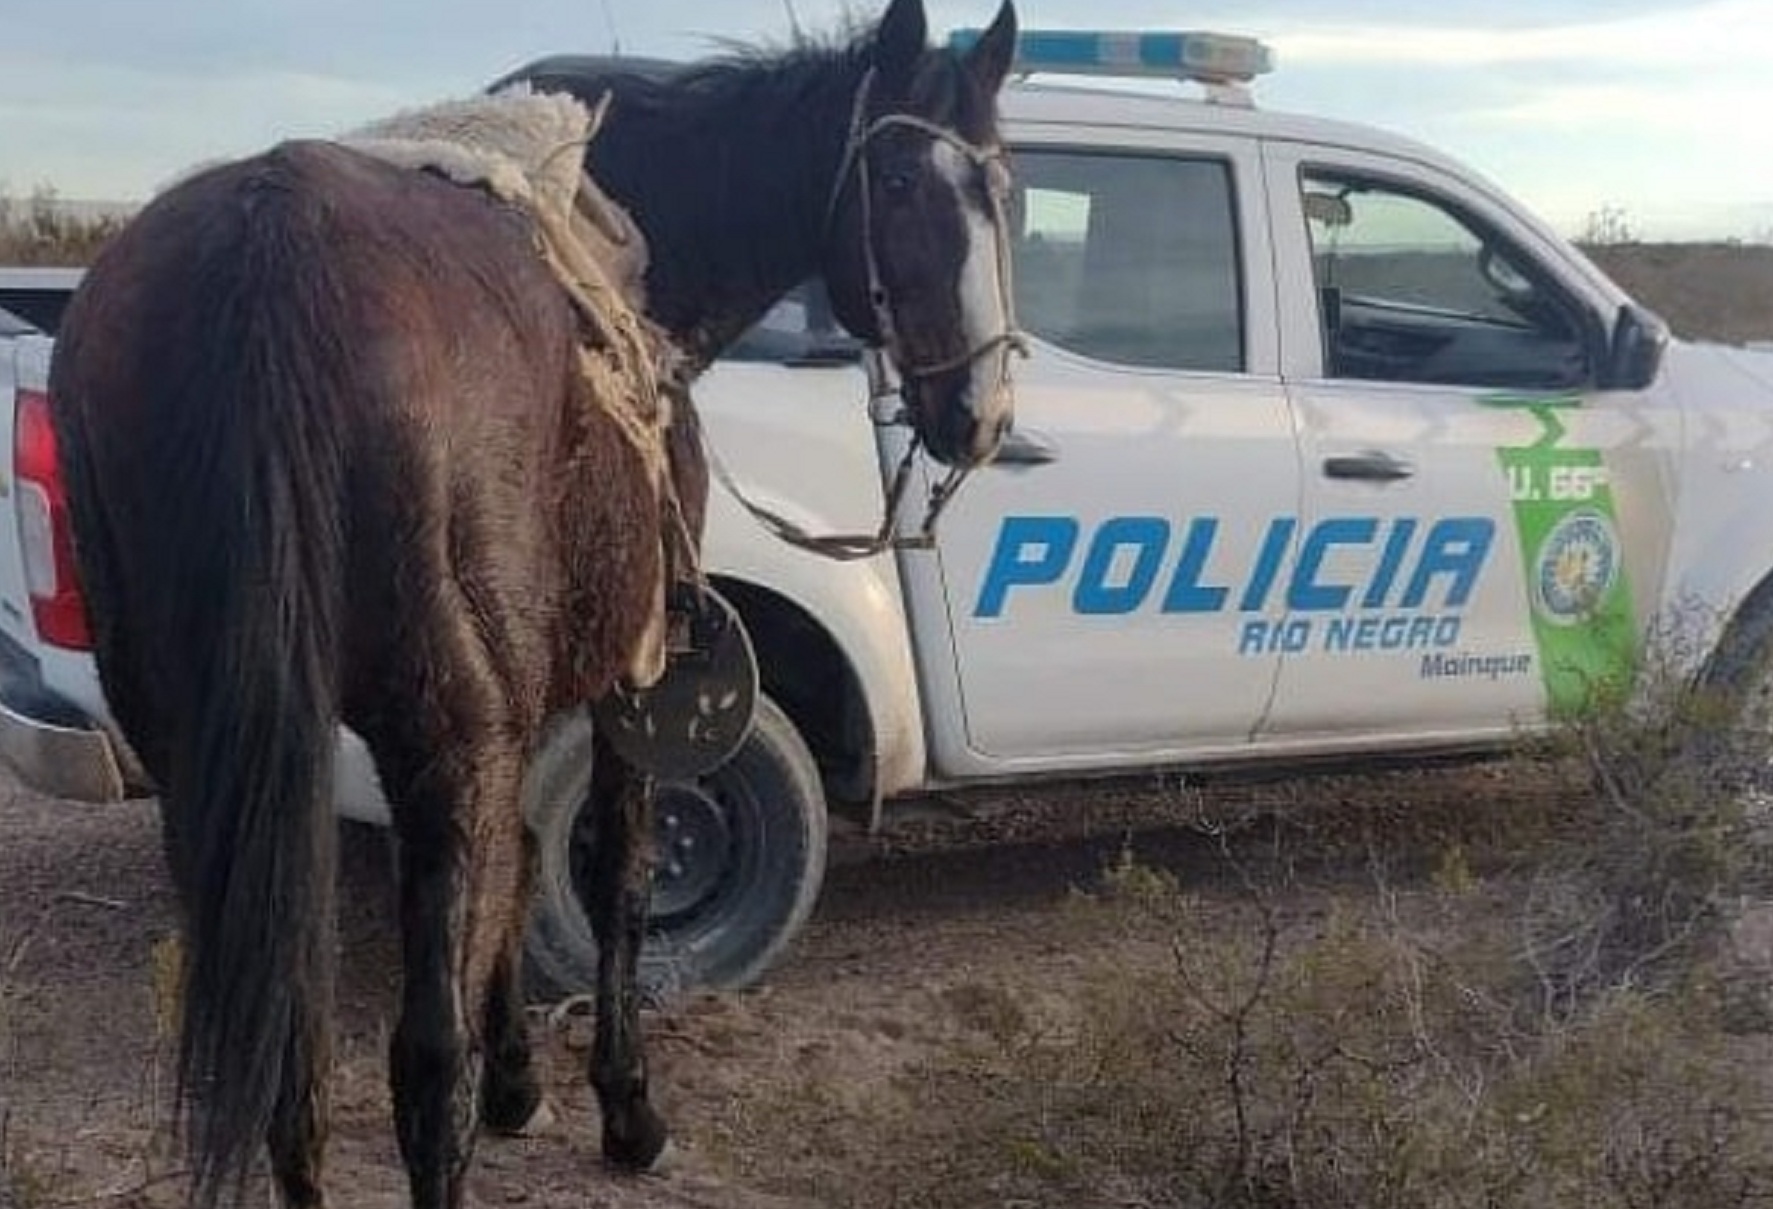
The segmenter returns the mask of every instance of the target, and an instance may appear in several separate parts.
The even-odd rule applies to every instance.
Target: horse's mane
[[[616,73],[596,79],[586,91],[609,91],[613,101],[603,134],[591,150],[592,174],[652,229],[671,234],[653,239],[657,255],[677,261],[686,278],[703,279],[712,265],[733,269],[732,230],[781,231],[801,247],[817,247],[855,90],[866,66],[865,43],[839,46],[803,44],[781,54],[752,49],[683,69],[663,78],[641,73]],[[739,274],[756,280],[782,261],[782,246],[752,245]],[[694,172],[668,181],[655,167],[662,150]],[[834,120],[811,122],[790,120],[805,111],[831,115]],[[709,213],[725,217],[709,224]]]

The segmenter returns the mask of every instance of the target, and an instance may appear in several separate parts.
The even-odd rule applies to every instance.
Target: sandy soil
[[[840,1102],[890,1094],[892,1081],[978,1023],[980,996],[1060,996],[1090,958],[1111,951],[1130,968],[1167,958],[1165,946],[1064,909],[1131,842],[1141,860],[1210,889],[1227,874],[1191,820],[1206,801],[1221,812],[1383,796],[1401,819],[1423,807],[1494,797],[1505,787],[1494,768],[1481,767],[1365,779],[1337,778],[1183,791],[1151,781],[935,800],[883,839],[841,838],[814,923],[762,988],[744,994],[696,997],[648,1015],[657,1098],[678,1132],[678,1163],[666,1177],[613,1178],[597,1160],[595,1107],[583,1081],[590,1022],[572,1015],[552,1025],[538,1008],[535,1030],[561,1123],[542,1139],[481,1143],[471,1192],[480,1205],[757,1209],[791,1204],[756,1187],[824,1189],[821,1204],[891,1203],[891,1189],[855,1188],[842,1154],[810,1155],[788,1119],[778,1131],[769,1119],[799,1080]],[[21,1207],[72,1204],[160,1207],[179,1203],[178,1165],[163,1130],[169,1048],[155,966],[156,945],[174,930],[173,902],[160,865],[156,815],[150,803],[96,809],[37,798],[0,781],[0,802],[0,1121]],[[405,1203],[382,1069],[398,983],[390,883],[379,833],[347,825],[341,899],[340,1059],[328,1181],[368,1209]],[[1345,855],[1333,835],[1310,840],[1319,885],[1366,876],[1358,845]],[[1306,888],[1295,909],[1313,910]]]
[[[157,819],[150,803],[95,809],[30,797],[8,781],[0,788],[0,1046],[0,1119],[20,1207],[66,1203],[126,1206],[179,1204],[178,1167],[163,1128],[170,1043],[158,1004],[155,950],[175,926],[172,897],[160,864]],[[341,1059],[335,1084],[336,1112],[328,1178],[347,1204],[369,1207],[404,1205],[404,1182],[394,1145],[382,1070],[397,981],[390,886],[379,836],[368,829],[348,828],[342,899]],[[597,1159],[594,1111],[576,1075],[579,1038],[540,1030],[563,1124],[541,1140],[483,1144],[473,1192],[481,1204],[676,1207],[765,1206],[776,1201],[729,1192],[700,1170],[689,1145],[678,1169],[664,1178],[618,1179],[604,1173]]]

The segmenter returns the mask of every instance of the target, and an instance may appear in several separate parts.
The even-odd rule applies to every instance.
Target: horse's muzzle
[[[903,397],[925,449],[942,464],[957,468],[971,468],[990,461],[1009,429],[1012,416],[1008,383],[995,381],[981,388],[981,376],[963,368],[924,377],[907,378],[903,387]]]

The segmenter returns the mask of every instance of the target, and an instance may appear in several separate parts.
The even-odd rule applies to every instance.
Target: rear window
[[[1130,365],[1195,371],[1238,372],[1244,367],[1241,276],[1230,165],[1216,159],[1028,148],[1016,149],[1012,242],[1018,318],[1027,329],[1061,348],[1102,360]]]

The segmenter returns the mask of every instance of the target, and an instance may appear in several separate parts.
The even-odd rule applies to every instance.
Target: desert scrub
[[[1773,769],[1773,720],[1757,681],[1707,677],[1699,672],[1707,617],[1692,605],[1653,630],[1630,694],[1597,690],[1592,709],[1564,724],[1552,742],[1576,758],[1590,777],[1595,806],[1591,823],[1547,847],[1531,879],[1522,916],[1523,954],[1542,1010],[1553,1018],[1575,1012],[1589,999],[1632,989],[1663,990],[1688,979],[1718,952],[1739,912],[1767,891],[1768,846],[1763,831],[1769,769]]]
[[[1266,848],[1242,852],[1208,821],[1236,891],[1230,904],[1203,896],[1125,853],[1107,873],[1097,909],[1122,917],[1125,930],[1157,924],[1172,937],[1172,963],[1138,974],[1104,966],[1082,983],[1076,1031],[1062,1042],[1003,1053],[997,1102],[1024,1105],[1020,1125],[1004,1125],[1040,1163],[1019,1166],[1029,1196],[1054,1205],[1114,1184],[1151,1203],[1231,1209],[1472,1209],[1509,1206],[1725,1206],[1773,1204],[1773,1102],[1752,1078],[1715,962],[1734,913],[1764,886],[1765,849],[1753,823],[1773,755],[1765,702],[1696,676],[1691,615],[1651,636],[1631,683],[1597,685],[1590,705],[1532,758],[1558,770],[1559,824],[1522,846],[1457,828],[1416,830],[1416,859],[1435,851],[1431,870],[1402,890],[1392,879],[1398,848],[1364,823],[1351,835],[1321,821],[1275,831]],[[1372,875],[1365,894],[1293,885],[1290,871],[1312,862],[1311,833],[1368,846]],[[1466,847],[1472,841],[1514,859],[1480,874]],[[1572,770],[1586,779],[1586,793],[1573,794]]]
[[[1478,874],[1458,847],[1431,835],[1421,875],[1393,880],[1390,862],[1374,859],[1360,884],[1313,885],[1294,878],[1300,856],[1267,831],[1242,850],[1224,828],[1205,823],[1223,869],[1195,882],[1140,861],[1130,842],[1068,911],[1067,932],[1103,938],[1097,953],[1030,987],[965,982],[932,998],[950,1031],[880,1095],[833,1112],[834,1100],[802,1085],[751,1112],[779,1124],[793,1113],[806,1155],[844,1149],[844,1162],[765,1179],[774,1189],[860,1205],[1174,1206],[1178,1209],[1704,1209],[1773,1205],[1773,1105],[1744,1058],[1761,1040],[1733,1035],[1701,949],[1682,947],[1654,968],[1628,962],[1630,977],[1595,977],[1549,1011],[1528,914],[1540,904],[1525,892],[1548,875],[1533,867]],[[1616,814],[1596,808],[1587,840],[1618,865],[1646,847],[1605,833]],[[1710,871],[1711,865],[1657,859],[1644,885]]]
[[[1266,893],[1233,909],[1183,894],[1162,898],[1162,874],[1136,878],[1136,902],[1103,901],[1102,912],[1157,910],[1179,927],[1170,964],[1139,972],[1108,963],[1081,978],[1070,1027],[991,1035],[931,1063],[920,1121],[940,1111],[955,1129],[920,1196],[900,1203],[960,1206],[998,1198],[1039,1205],[1140,1204],[1227,1209],[1459,1209],[1757,1205],[1773,1203],[1773,1179],[1762,1157],[1768,1126],[1766,1097],[1744,1074],[1709,1002],[1618,991],[1557,1022],[1523,1017],[1509,998],[1517,957],[1491,915],[1509,896],[1464,894],[1453,914],[1438,890],[1404,897],[1382,888],[1366,902],[1336,901],[1286,920]]]
[[[21,200],[0,192],[0,265],[51,266],[83,266],[90,263],[100,247],[123,225],[124,220],[117,217],[82,218],[67,213],[58,207],[58,195],[51,186],[38,186],[28,197]]]

